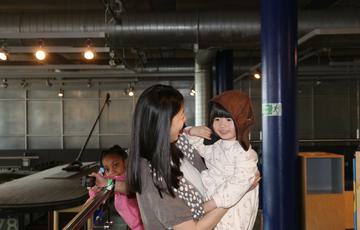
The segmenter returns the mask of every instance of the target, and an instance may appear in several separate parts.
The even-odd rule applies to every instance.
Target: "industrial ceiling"
[[[227,49],[233,50],[234,58],[234,81],[249,79],[254,69],[260,65],[260,1],[228,0],[112,0],[1,0],[0,5],[0,47],[8,52],[8,59],[0,62],[0,80],[16,81],[57,80],[64,82],[69,81],[151,81],[193,81],[195,53],[199,50],[217,51]],[[359,77],[360,55],[360,2],[356,0],[298,0],[298,7],[298,71],[299,79],[330,78],[355,78]],[[33,53],[40,44],[49,53],[44,61],[37,61]],[[85,60],[82,55],[87,45],[96,52],[94,60]]]

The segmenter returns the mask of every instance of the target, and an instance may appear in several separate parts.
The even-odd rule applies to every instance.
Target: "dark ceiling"
[[[251,69],[260,63],[260,1],[228,0],[176,0],[31,0],[0,0],[0,42],[9,54],[8,60],[0,62],[0,78],[11,80],[57,79],[63,81],[77,79],[103,81],[109,80],[126,81],[133,79],[137,81],[171,80],[178,81],[184,80],[192,81],[194,73],[194,48],[216,51],[226,49],[234,50],[234,77],[237,81],[247,78]],[[343,77],[344,70],[352,77],[358,77],[360,61],[360,2],[356,0],[299,0],[298,43],[299,78],[328,77]],[[38,61],[34,58],[33,51],[38,45],[40,38],[50,53],[45,61]],[[88,41],[96,51],[96,59],[87,62],[81,55]]]

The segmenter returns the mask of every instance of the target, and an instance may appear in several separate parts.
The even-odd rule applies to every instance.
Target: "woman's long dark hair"
[[[180,170],[180,159],[184,156],[181,152],[170,139],[170,130],[172,118],[178,113],[183,105],[184,99],[180,92],[170,86],[162,85],[155,85],[146,89],[140,96],[137,102],[133,118],[131,140],[127,172],[127,177],[128,189],[133,192],[141,193],[141,180],[142,170],[140,162],[141,158],[148,160],[151,165],[153,171],[157,173],[157,177],[162,177],[166,185],[166,189],[156,178],[152,179],[159,192],[166,190],[174,197],[172,187],[178,188],[179,178],[182,174]]]

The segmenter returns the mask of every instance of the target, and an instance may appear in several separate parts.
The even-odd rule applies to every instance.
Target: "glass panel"
[[[64,98],[98,98],[98,91],[93,89],[85,90],[87,89],[77,90],[72,90],[66,89],[64,92]]]
[[[31,149],[61,149],[61,138],[60,136],[56,137],[47,136],[43,137],[38,136],[34,137],[28,137],[28,148]]]
[[[117,144],[121,146],[122,148],[127,149],[129,148],[130,144],[130,135],[113,135],[109,136],[107,135],[105,136],[100,136],[100,144],[101,148],[109,148],[114,145]]]
[[[67,136],[67,134],[84,134],[88,135],[99,113],[99,102],[96,100],[64,100],[64,132]],[[98,123],[94,130],[93,134],[98,133]]]
[[[0,149],[4,150],[15,149],[26,149],[25,146],[25,137],[1,137],[0,140]]]
[[[313,83],[312,81],[308,81],[306,82],[299,82],[298,90],[297,95],[297,110],[298,108],[297,117],[297,129],[298,139],[313,139],[313,127],[314,123],[313,116],[313,98],[312,91]]]
[[[110,90],[102,91],[100,95],[101,95],[102,100],[105,100],[107,92],[108,93],[110,94],[110,99],[117,98],[123,99],[127,99],[131,98],[129,96],[125,94],[124,89],[125,91],[126,86],[124,86],[124,87],[117,90]]]
[[[116,99],[112,100],[109,107],[105,107],[105,108],[101,117],[100,127],[102,127],[100,129],[102,133],[120,133],[129,134],[131,131],[131,125],[133,109],[133,104],[132,100],[123,100]]]
[[[62,118],[61,109],[61,101],[28,101],[28,133],[31,135],[46,135],[44,134],[53,135],[61,135],[61,122]]]
[[[23,90],[15,90],[8,89],[4,90],[0,90],[0,98],[3,99],[24,99],[25,97],[25,92],[27,91]]]
[[[341,172],[342,168],[342,158],[307,158],[307,187],[308,193],[342,193],[343,189],[343,173]]]
[[[65,137],[64,138],[64,148],[67,149],[81,149],[85,143],[87,136],[67,136]],[[96,136],[92,135],[86,147],[86,149],[95,148],[99,148],[99,143],[97,134]]]
[[[49,100],[50,99],[54,99],[61,100],[61,99],[58,95],[58,91],[54,89],[50,89],[52,90],[29,90],[28,93],[28,98],[31,99],[45,99]],[[45,85],[45,81],[44,79],[44,83]]]
[[[0,135],[9,135],[7,136],[16,135],[25,135],[25,105],[24,101],[18,101],[7,100],[3,101],[0,101]]]
[[[322,138],[350,138],[350,108],[348,90],[349,92],[348,81],[332,81],[330,82],[322,82],[319,86],[318,83],[314,89],[315,96],[314,100],[315,130],[314,128],[315,135],[315,139]]]

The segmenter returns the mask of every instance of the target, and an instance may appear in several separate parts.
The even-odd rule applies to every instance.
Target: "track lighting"
[[[7,80],[5,77],[2,81],[1,86],[0,84],[1,88],[7,88],[8,86]]]
[[[0,49],[0,60],[5,61],[8,59],[8,52],[4,46],[4,44]]]
[[[195,96],[196,92],[194,88],[194,84],[191,88],[190,93],[191,96]]]
[[[255,79],[261,79],[261,76],[260,72],[255,72],[254,75],[253,75]]]
[[[86,42],[86,48],[83,55],[85,59],[90,60],[94,59],[95,55],[95,51],[91,48],[91,44],[92,44],[91,40],[88,39]]]
[[[46,52],[43,47],[44,45],[44,44],[43,40],[39,40],[38,45],[39,43],[39,47],[36,49],[35,53],[35,57],[39,60],[41,61],[45,59],[47,55]]]
[[[130,82],[128,86],[124,91],[125,95],[127,95],[131,97],[135,95],[135,89],[131,84]]]
[[[58,96],[61,97],[65,96],[64,95],[64,90],[60,88],[59,93],[58,91]]]
[[[116,67],[115,57],[115,53],[114,50],[111,50],[109,53],[110,58],[109,63],[110,66],[112,67]]]
[[[91,79],[88,79],[87,84],[87,88],[91,88],[92,86],[92,84]]]

